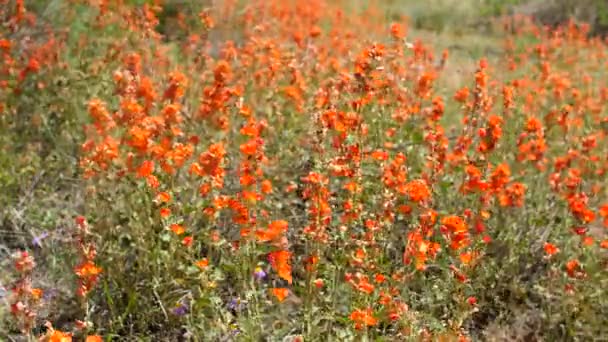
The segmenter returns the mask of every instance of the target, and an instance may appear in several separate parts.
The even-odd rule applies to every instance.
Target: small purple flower
[[[46,301],[50,301],[51,300],[55,297],[56,297],[58,291],[55,289],[50,289],[45,291],[44,291],[43,295],[43,299]]]
[[[239,328],[238,329],[238,325],[233,323],[233,324],[230,325],[231,330],[230,335],[232,337],[238,336],[237,335],[241,332]]]
[[[48,237],[49,235],[49,233],[47,232],[43,232],[43,233],[39,235],[34,237],[32,240],[32,244],[37,247],[42,247],[42,240]]]
[[[254,274],[254,278],[259,281],[263,280],[266,276],[267,275],[265,271],[260,267],[256,267]]]
[[[177,316],[182,316],[188,313],[188,307],[185,302],[180,302],[177,306],[173,308],[172,313]]]
[[[232,310],[233,311],[241,311],[243,308],[245,304],[245,302],[239,298],[233,298],[228,304],[228,309]]]

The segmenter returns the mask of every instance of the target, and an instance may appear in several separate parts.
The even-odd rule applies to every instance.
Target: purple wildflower
[[[58,291],[55,289],[50,289],[43,292],[43,298],[45,301],[49,301],[56,297]]]
[[[32,240],[32,244],[37,247],[42,247],[42,240],[48,237],[49,235],[49,233],[47,232],[43,232],[43,233],[39,235],[34,237]]]
[[[264,279],[265,278],[267,274],[266,273],[262,268],[258,267],[256,267],[256,269],[254,273],[254,278],[259,281]]]
[[[233,324],[230,325],[231,330],[230,334],[232,338],[233,337],[237,336],[241,332],[239,328],[238,329],[238,325],[233,323]]]
[[[177,306],[173,308],[172,313],[177,316],[181,316],[185,315],[188,311],[188,307],[186,303],[182,302],[180,302]]]
[[[245,304],[245,302],[239,298],[233,298],[228,304],[228,309],[232,310],[233,311],[241,311],[243,308]]]

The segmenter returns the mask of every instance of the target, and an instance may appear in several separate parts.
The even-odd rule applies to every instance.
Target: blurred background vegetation
[[[407,0],[385,0],[389,9],[406,14],[410,17],[413,28],[441,32],[447,30],[460,33],[484,31],[489,27],[488,23],[490,19],[497,16],[517,14],[531,15],[542,24],[554,26],[572,19],[578,22],[585,22],[590,24],[592,28],[592,34],[604,34],[608,32],[608,2],[604,0],[467,0],[431,0],[427,1]]]

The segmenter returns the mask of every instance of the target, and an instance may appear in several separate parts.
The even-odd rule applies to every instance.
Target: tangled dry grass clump
[[[608,336],[606,317],[608,198],[607,41],[589,34],[589,26],[572,22],[556,28],[540,27],[524,16],[495,20],[497,46],[494,54],[458,69],[460,60],[409,33],[406,16],[387,22],[380,2],[353,9],[349,1],[223,1],[212,4],[168,5],[119,1],[54,1],[46,5],[0,0],[0,53],[0,141],[7,151],[0,157],[2,258],[0,326],[0,337],[50,341],[135,339],[224,341],[291,340],[579,340]],[[471,70],[450,78],[456,70]]]

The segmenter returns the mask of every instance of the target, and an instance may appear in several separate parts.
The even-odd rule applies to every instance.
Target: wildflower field
[[[171,1],[0,0],[0,341],[571,341],[608,340],[608,39],[592,33],[588,24],[571,21],[546,28],[525,15],[488,16],[481,34],[445,29],[439,34],[416,28],[408,10],[396,1],[331,0]]]

